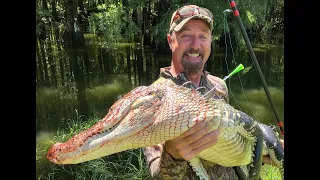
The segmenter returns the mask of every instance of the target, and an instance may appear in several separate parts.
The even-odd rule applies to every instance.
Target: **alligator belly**
[[[237,136],[232,139],[233,140],[227,139],[229,140],[225,139],[222,138],[218,139],[217,143],[210,148],[207,149],[199,153],[198,156],[202,159],[227,167],[245,165],[250,163],[251,162],[253,153],[252,152],[252,148],[253,148],[252,144],[253,143],[248,140],[241,138],[241,136]]]

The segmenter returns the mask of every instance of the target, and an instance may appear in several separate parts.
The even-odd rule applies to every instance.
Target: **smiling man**
[[[176,83],[181,85],[188,81],[193,83],[188,85],[194,89],[202,86],[201,91],[204,93],[216,86],[216,90],[212,94],[212,98],[223,99],[228,102],[228,91],[225,82],[220,78],[211,75],[203,68],[210,55],[211,51],[213,20],[213,15],[208,9],[192,5],[188,5],[182,7],[173,13],[170,24],[170,29],[167,38],[168,43],[172,52],[172,56],[171,67],[160,68],[160,78],[154,83],[170,78]],[[217,130],[209,132],[210,126],[204,123],[199,123],[184,133],[179,137],[153,147],[144,148],[144,152],[151,175],[155,179],[196,179],[198,178],[186,161],[194,157],[203,150],[215,144],[219,133]],[[209,162],[203,162],[205,167],[212,178],[237,179],[237,175],[233,169],[229,167],[224,167],[217,165],[210,164]]]
[[[193,84],[197,87],[200,85],[200,81],[204,66],[211,52],[211,40],[212,42],[211,31],[206,23],[204,23],[203,20],[196,19],[192,19],[187,22],[178,32],[174,31],[167,36],[170,47],[172,51],[172,63],[170,69],[170,71],[174,77],[183,72]]]
[[[208,9],[192,5],[187,5],[180,8],[174,12],[171,19],[169,32],[167,35],[167,40],[172,52],[172,59],[170,67],[165,67],[160,69],[160,78],[153,83],[161,82],[165,79],[170,79],[178,85],[184,85],[187,83],[188,87],[195,89],[199,88],[198,90],[204,93],[215,87],[210,97],[216,99],[222,99],[228,102],[228,90],[226,84],[221,78],[211,75],[204,68],[205,64],[210,56],[211,50],[213,23],[213,15]],[[214,145],[219,134],[218,130],[210,131],[211,126],[205,123],[198,123],[180,136],[176,138],[157,145],[153,147],[144,148],[144,153],[149,170],[153,179],[172,179],[176,180],[195,179],[199,179],[189,165],[187,161],[193,158],[200,152],[209,147]],[[203,164],[211,179],[230,179],[234,180],[238,179],[236,172],[232,167],[224,167],[203,160]],[[269,158],[265,157],[263,159],[265,163],[270,163]]]

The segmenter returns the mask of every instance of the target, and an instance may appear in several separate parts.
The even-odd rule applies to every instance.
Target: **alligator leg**
[[[249,165],[241,165],[243,166],[239,166],[233,167],[237,175],[239,180],[245,180],[249,179],[248,176],[248,171],[249,173],[248,166]],[[260,176],[256,178],[259,180],[262,180]]]
[[[278,167],[279,167],[281,174],[283,180],[284,176],[284,149],[281,142],[280,142],[279,138],[275,133],[272,128],[264,124],[259,123],[259,126],[263,133],[264,137],[264,142],[266,147],[267,155],[268,153],[271,159],[276,165]]]
[[[253,159],[253,161],[249,164],[244,166],[240,166],[234,167],[239,179],[241,180],[245,180],[249,179],[252,180],[256,180],[260,179],[260,172],[262,164],[263,146],[263,142],[264,138],[263,133],[259,126],[258,125],[251,117],[244,113],[240,111],[239,110],[241,121],[245,123],[244,127],[247,131],[252,133],[256,140],[255,142],[253,154],[254,154]]]
[[[256,142],[254,150],[254,155],[252,164],[250,165],[249,174],[249,179],[251,180],[257,180],[261,177],[259,176],[262,164],[263,140],[264,140],[262,132],[260,128],[260,126],[255,126],[255,129],[254,134],[256,137]]]
[[[279,167],[281,174],[283,180],[284,165],[283,161],[284,157],[284,150],[280,141],[278,137],[272,129],[271,127],[261,123],[258,123],[258,126],[257,126],[261,133],[255,134],[259,136],[261,136],[262,134],[263,140],[263,144],[261,144],[261,142],[257,141],[256,143],[255,150],[254,155],[255,153],[254,161],[252,165],[247,165],[234,167],[235,170],[240,180],[251,179],[257,179],[261,178],[256,176],[253,174],[259,173],[261,168],[261,162],[260,155],[258,154],[264,155],[268,154],[273,162],[276,163],[276,166]],[[260,140],[261,141],[261,138],[259,138]],[[261,148],[264,147],[265,149]],[[249,168],[250,170],[247,169]]]
[[[196,172],[197,176],[201,179],[199,180],[208,180],[210,179],[209,176],[206,171],[199,157],[196,157],[192,158],[192,159],[188,161],[194,172]]]

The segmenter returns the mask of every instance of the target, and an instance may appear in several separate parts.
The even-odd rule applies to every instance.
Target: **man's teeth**
[[[188,54],[189,57],[198,57],[200,55],[198,54]]]

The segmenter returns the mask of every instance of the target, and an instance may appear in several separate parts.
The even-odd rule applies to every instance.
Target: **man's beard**
[[[202,70],[203,66],[203,58],[201,58],[201,61],[197,62],[192,62],[185,60],[182,57],[182,65],[184,69],[184,73],[187,75],[194,75],[198,73]]]

